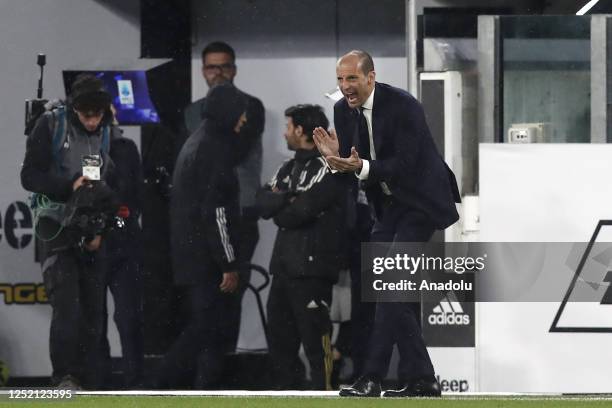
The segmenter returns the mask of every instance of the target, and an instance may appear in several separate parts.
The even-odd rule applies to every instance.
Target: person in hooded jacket
[[[80,187],[93,187],[93,181],[83,174],[85,158],[97,158],[99,183],[111,179],[113,163],[104,147],[104,135],[111,125],[112,115],[110,108],[111,98],[100,79],[90,75],[84,74],[76,78],[72,85],[70,94],[61,116],[57,110],[46,111],[38,120],[27,140],[25,156],[21,171],[21,183],[25,189],[45,197],[53,203],[45,213],[40,213],[36,227],[37,236],[43,241],[42,256],[42,266],[45,289],[52,308],[49,343],[50,355],[53,371],[51,379],[52,385],[64,388],[78,388],[83,385],[94,389],[100,385],[100,363],[98,349],[102,333],[104,294],[104,268],[101,255],[102,235],[97,235],[80,243],[74,242],[74,237],[62,224],[65,220],[64,206]],[[57,153],[54,149],[54,138],[59,121],[63,123],[65,135]]]
[[[240,129],[246,122],[246,101],[243,94],[230,84],[223,84],[212,87],[207,95],[202,125],[186,140],[178,156],[173,176],[170,219],[173,271],[175,284],[183,287],[190,313],[189,319],[185,327],[162,361],[155,385],[162,388],[175,386],[183,382],[187,375],[196,372],[192,382],[195,388],[205,389],[215,386],[220,374],[225,347],[222,326],[224,315],[224,297],[232,294],[238,286],[238,241],[236,231],[240,216],[238,182],[235,168],[238,161],[237,152],[240,145]]]
[[[261,185],[262,161],[262,135],[265,123],[265,111],[262,102],[257,98],[243,92],[247,102],[247,111],[248,122],[241,129],[241,142],[239,148],[240,157],[237,172],[240,190],[241,223],[238,229],[241,238],[239,244],[240,262],[239,271],[240,279],[239,286],[232,296],[227,296],[226,315],[224,321],[225,343],[227,352],[235,352],[238,341],[242,307],[242,300],[251,276],[251,260],[254,254],[259,238],[258,220],[259,216],[255,204],[255,196]],[[236,55],[234,50],[227,42],[213,41],[205,46],[202,51],[202,75],[209,88],[222,83],[233,83],[238,69],[236,65]],[[202,98],[186,106],[184,112],[185,119],[184,124],[188,134],[195,132],[203,119],[203,108],[206,102],[206,98]]]
[[[121,204],[119,212],[123,220],[122,227],[111,230],[105,238],[106,244],[106,263],[108,268],[106,276],[106,286],[110,289],[114,303],[114,320],[119,334],[122,358],[123,386],[127,388],[138,388],[142,385],[144,357],[143,300],[143,262],[142,231],[139,220],[142,209],[143,174],[139,151],[134,141],[124,136],[121,129],[115,127],[112,135],[109,154],[114,163],[115,168],[112,186]],[[110,380],[111,370],[111,356],[106,330],[104,330],[101,349],[103,358],[106,363],[106,375]],[[105,309],[105,322],[108,317]]]

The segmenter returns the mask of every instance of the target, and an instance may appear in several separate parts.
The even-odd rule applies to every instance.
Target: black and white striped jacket
[[[345,220],[343,211],[346,195],[344,184],[339,177],[332,176],[319,152],[315,150],[298,150],[293,158],[282,164],[269,182],[258,193],[257,202],[260,213],[264,219],[272,218],[279,228],[273,251],[270,268],[271,274],[281,274],[291,277],[319,277],[333,281],[337,280],[338,272],[344,260]]]
[[[237,227],[240,214],[238,181],[232,157],[235,147],[231,143],[231,135],[220,134],[205,121],[203,127],[189,137],[183,146],[179,155],[174,169],[170,211],[170,218],[173,271],[175,283],[182,285],[209,284],[217,287],[222,278],[222,273],[236,271],[238,266],[238,236]]]

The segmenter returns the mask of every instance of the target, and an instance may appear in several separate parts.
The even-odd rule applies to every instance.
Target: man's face
[[[284,136],[286,140],[287,144],[287,148],[292,151],[294,151],[298,149],[300,145],[300,137],[302,133],[302,129],[301,126],[294,126],[293,121],[291,117],[286,117],[287,122],[286,125],[286,130]]]
[[[357,108],[363,105],[373,90],[375,82],[375,75],[374,70],[365,75],[362,71],[359,65],[359,58],[353,55],[349,55],[340,59],[336,68],[338,85],[350,108]]]
[[[236,74],[236,67],[229,54],[221,52],[214,52],[210,53],[207,53],[205,59],[203,60],[202,73],[209,87],[227,82],[232,82]]]
[[[75,110],[80,122],[85,128],[88,132],[93,132],[97,129],[101,122],[104,116],[104,110],[98,111],[91,111],[83,112]]]

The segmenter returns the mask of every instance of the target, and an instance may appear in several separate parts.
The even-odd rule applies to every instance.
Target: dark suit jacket
[[[456,222],[459,217],[454,203],[461,201],[454,175],[443,160],[436,148],[427,125],[421,104],[407,92],[383,83],[376,83],[373,106],[372,126],[376,160],[370,160],[369,176],[365,186],[367,196],[369,201],[380,208],[382,198],[381,181],[386,183],[395,199],[410,209],[425,214],[436,229],[444,229]],[[358,127],[358,116],[348,105],[344,98],[334,105],[334,121],[339,140],[341,157],[348,157]]]

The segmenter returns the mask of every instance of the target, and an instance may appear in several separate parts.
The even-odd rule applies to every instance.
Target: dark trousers
[[[269,350],[272,362],[274,386],[280,389],[287,389],[294,386],[295,361],[299,351],[300,343],[302,343],[311,369],[312,388],[320,390],[331,389],[332,356],[331,351],[331,331],[332,327],[329,314],[329,307],[332,295],[332,282],[316,278],[299,278],[291,279],[277,274],[273,278],[267,305]]]
[[[102,363],[99,353],[99,346],[102,336],[104,322],[103,315],[103,308],[105,300],[104,279],[105,269],[98,254],[82,253],[76,249],[66,249],[52,253],[46,253],[43,263],[43,275],[46,292],[52,307],[52,315],[49,340],[50,356],[53,369],[52,384],[58,384],[65,376],[72,376],[85,387],[96,388],[102,383]]]
[[[239,334],[242,310],[241,306],[244,293],[250,280],[251,272],[249,266],[257,244],[259,239],[259,231],[257,218],[249,217],[242,217],[239,229],[239,248],[238,252],[240,260],[240,265],[239,270],[240,280],[238,288],[234,293],[228,294],[219,300],[223,302],[224,314],[224,318],[221,323],[223,332],[225,337],[224,343],[226,352],[233,352],[236,350]]]
[[[349,235],[349,266],[351,277],[351,335],[352,339],[351,350],[351,356],[353,363],[353,376],[358,377],[362,375],[368,348],[369,340],[372,331],[376,304],[372,302],[363,302],[361,299],[361,242],[369,242],[371,233],[372,223],[370,212],[370,208],[366,205],[356,204],[356,228]]]
[[[185,291],[189,309],[189,318],[186,326],[164,357],[157,378],[157,388],[175,387],[183,383],[187,377],[191,378],[194,388],[199,389],[216,388],[222,369],[223,359],[225,352],[224,335],[221,329],[225,318],[225,311],[221,299],[223,295],[220,291],[217,284],[203,284],[188,287]]]
[[[136,256],[110,256],[107,263],[109,268],[106,283],[112,294],[115,308],[114,319],[119,335],[122,353],[122,367],[124,375],[124,387],[134,387],[140,385],[142,380],[144,353],[143,318],[143,294],[142,267]],[[105,324],[102,342],[102,350],[103,356],[110,364],[110,353]],[[104,311],[104,321],[107,321],[107,311],[105,306]]]
[[[381,302],[376,304],[376,308],[373,332],[370,341],[364,372],[382,379],[386,376],[394,344],[397,344],[400,355],[398,374],[399,379],[405,381],[412,379],[433,377],[434,370],[423,339],[419,318],[420,303]],[[395,202],[389,201],[383,208],[381,217],[376,222],[372,231],[371,242],[426,242],[430,240],[434,229],[423,215],[409,210]]]

